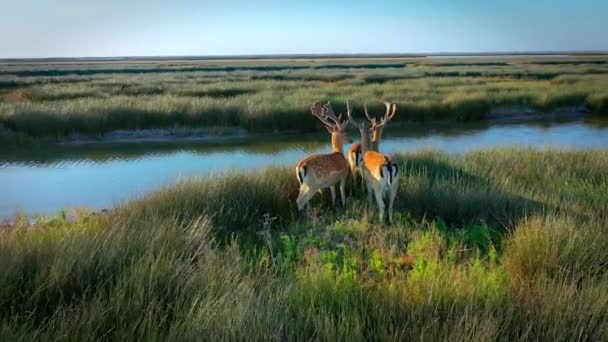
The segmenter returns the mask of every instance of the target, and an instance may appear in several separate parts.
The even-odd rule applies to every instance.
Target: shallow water
[[[227,140],[220,143],[198,142],[182,142],[102,144],[71,146],[56,146],[0,153],[0,218],[6,218],[18,211],[30,214],[49,214],[65,208],[82,207],[95,209],[108,208],[141,194],[158,189],[179,179],[224,173],[228,170],[251,170],[273,165],[292,165],[308,154],[330,151],[328,134],[317,135],[258,138],[254,139]],[[516,146],[566,148],[608,148],[608,121],[596,119],[587,120],[536,123],[484,124],[425,126],[386,132],[381,148],[383,152],[409,151],[432,148],[451,153],[462,153],[473,150],[505,146]]]

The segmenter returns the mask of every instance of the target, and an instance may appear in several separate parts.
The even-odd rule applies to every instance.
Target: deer
[[[371,130],[372,134],[371,145],[371,150],[374,151],[379,152],[380,141],[381,141],[383,130],[387,123],[392,120],[396,112],[396,103],[384,102],[386,109],[384,116],[377,122],[375,117],[372,117],[369,113],[367,108],[367,104],[364,104],[364,111],[365,115],[368,120],[372,125]]]
[[[348,153],[347,158],[351,175],[354,183],[357,184],[357,180],[361,178],[361,189],[364,190],[365,186],[364,180],[363,180],[361,172],[361,166],[363,162],[363,156],[360,143],[356,143],[351,146]]]
[[[343,145],[352,143],[352,140],[348,134],[347,130],[349,119],[342,120],[342,115],[336,117],[330,103],[323,105],[317,100],[311,107],[311,111],[314,116],[323,123],[325,127],[331,135],[332,153],[312,155],[300,161],[296,167],[296,173],[300,187],[298,196],[296,200],[298,211],[302,211],[315,193],[325,188],[331,188],[332,205],[335,206],[336,192],[335,187],[338,183],[343,207],[346,203],[345,188],[346,179],[349,173],[348,163],[343,153]]]
[[[380,214],[380,222],[384,225],[386,208],[388,202],[388,218],[389,224],[393,224],[393,211],[394,203],[398,188],[399,168],[397,164],[393,162],[390,156],[372,150],[372,133],[377,132],[379,127],[381,130],[394,115],[396,108],[394,104],[387,105],[387,113],[379,123],[369,115],[366,104],[364,108],[367,117],[371,124],[369,127],[363,120],[359,122],[352,118],[352,100],[347,100],[347,116],[350,123],[359,130],[361,137],[361,144],[362,162],[361,169],[362,177],[368,192],[368,203],[373,203],[372,195],[376,200]],[[380,139],[380,134],[376,136]]]
[[[365,103],[364,108],[365,114],[368,120],[372,125],[370,129],[371,133],[371,139],[370,150],[373,151],[379,152],[379,147],[384,127],[394,116],[396,111],[396,104],[388,102],[384,102],[386,109],[386,111],[380,122],[377,122],[375,118],[371,117]],[[364,192],[365,189],[365,182],[362,176],[362,170],[361,166],[363,162],[363,155],[360,142],[352,145],[347,156],[351,174],[356,184],[357,178],[361,178],[361,187]]]

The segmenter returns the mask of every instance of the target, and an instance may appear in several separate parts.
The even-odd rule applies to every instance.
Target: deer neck
[[[338,152],[343,154],[343,146],[342,139],[340,133],[332,133],[331,137],[332,149],[333,152]]]
[[[374,130],[373,133],[371,141],[371,150],[378,152],[379,150],[379,146],[383,131],[383,128],[378,128]]]
[[[361,134],[361,142],[360,142],[362,154],[366,154],[364,153],[371,150],[370,133],[368,129],[365,129],[360,132]]]

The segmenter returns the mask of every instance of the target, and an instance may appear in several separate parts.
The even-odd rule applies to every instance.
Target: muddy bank
[[[77,144],[98,143],[145,142],[162,142],[176,140],[211,141],[216,141],[224,139],[244,138],[252,135],[242,128],[234,127],[193,128],[183,127],[177,127],[173,128],[162,128],[134,130],[118,130],[107,133],[102,136],[93,137],[79,134],[74,134],[67,137],[61,141],[61,144]]]
[[[160,128],[133,130],[117,130],[96,136],[92,136],[76,133],[59,139],[47,138],[35,138],[21,135],[8,130],[0,131],[0,142],[6,140],[8,147],[42,142],[47,143],[56,143],[62,145],[71,145],[109,143],[179,142],[198,141],[220,142],[229,140],[248,139],[259,137],[290,135],[308,133],[295,130],[290,130],[263,132],[251,132],[239,127],[219,126],[212,127],[182,127]],[[523,123],[533,120],[541,120],[580,119],[592,115],[591,111],[584,105],[568,106],[555,108],[549,111],[544,111],[528,107],[503,107],[491,109],[483,119],[475,121],[491,124],[496,123]],[[434,121],[395,121],[390,125],[395,128],[404,127],[438,125],[458,125],[462,123],[445,120],[436,120]]]
[[[542,119],[579,119],[592,114],[592,113],[585,105],[581,105],[577,106],[567,106],[555,108],[549,111],[543,111],[528,107],[505,107],[492,109],[486,116],[487,120],[493,123],[505,123],[523,120]]]
[[[249,138],[288,135],[302,133],[295,131],[288,131],[260,133],[249,132],[245,129],[233,127],[194,128],[179,127],[175,128],[168,128],[133,130],[118,130],[93,138],[81,135],[72,135],[63,140],[62,144],[81,144],[107,142],[111,143],[132,142],[156,142],[179,141],[215,141],[230,140],[242,138]],[[579,119],[591,115],[591,111],[582,105],[556,108],[550,111],[543,111],[528,107],[506,107],[492,109],[483,121],[490,123],[524,122],[528,120],[537,120],[545,118],[553,120],[560,119]],[[454,123],[443,120],[438,121],[414,122],[403,121],[393,122],[390,126],[401,127],[416,125],[422,125],[426,126],[434,124],[441,125],[448,124],[453,125]]]

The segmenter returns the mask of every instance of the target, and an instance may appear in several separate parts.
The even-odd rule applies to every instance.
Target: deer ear
[[[329,133],[332,134],[333,134],[333,130],[329,127],[328,126],[324,126]]]

